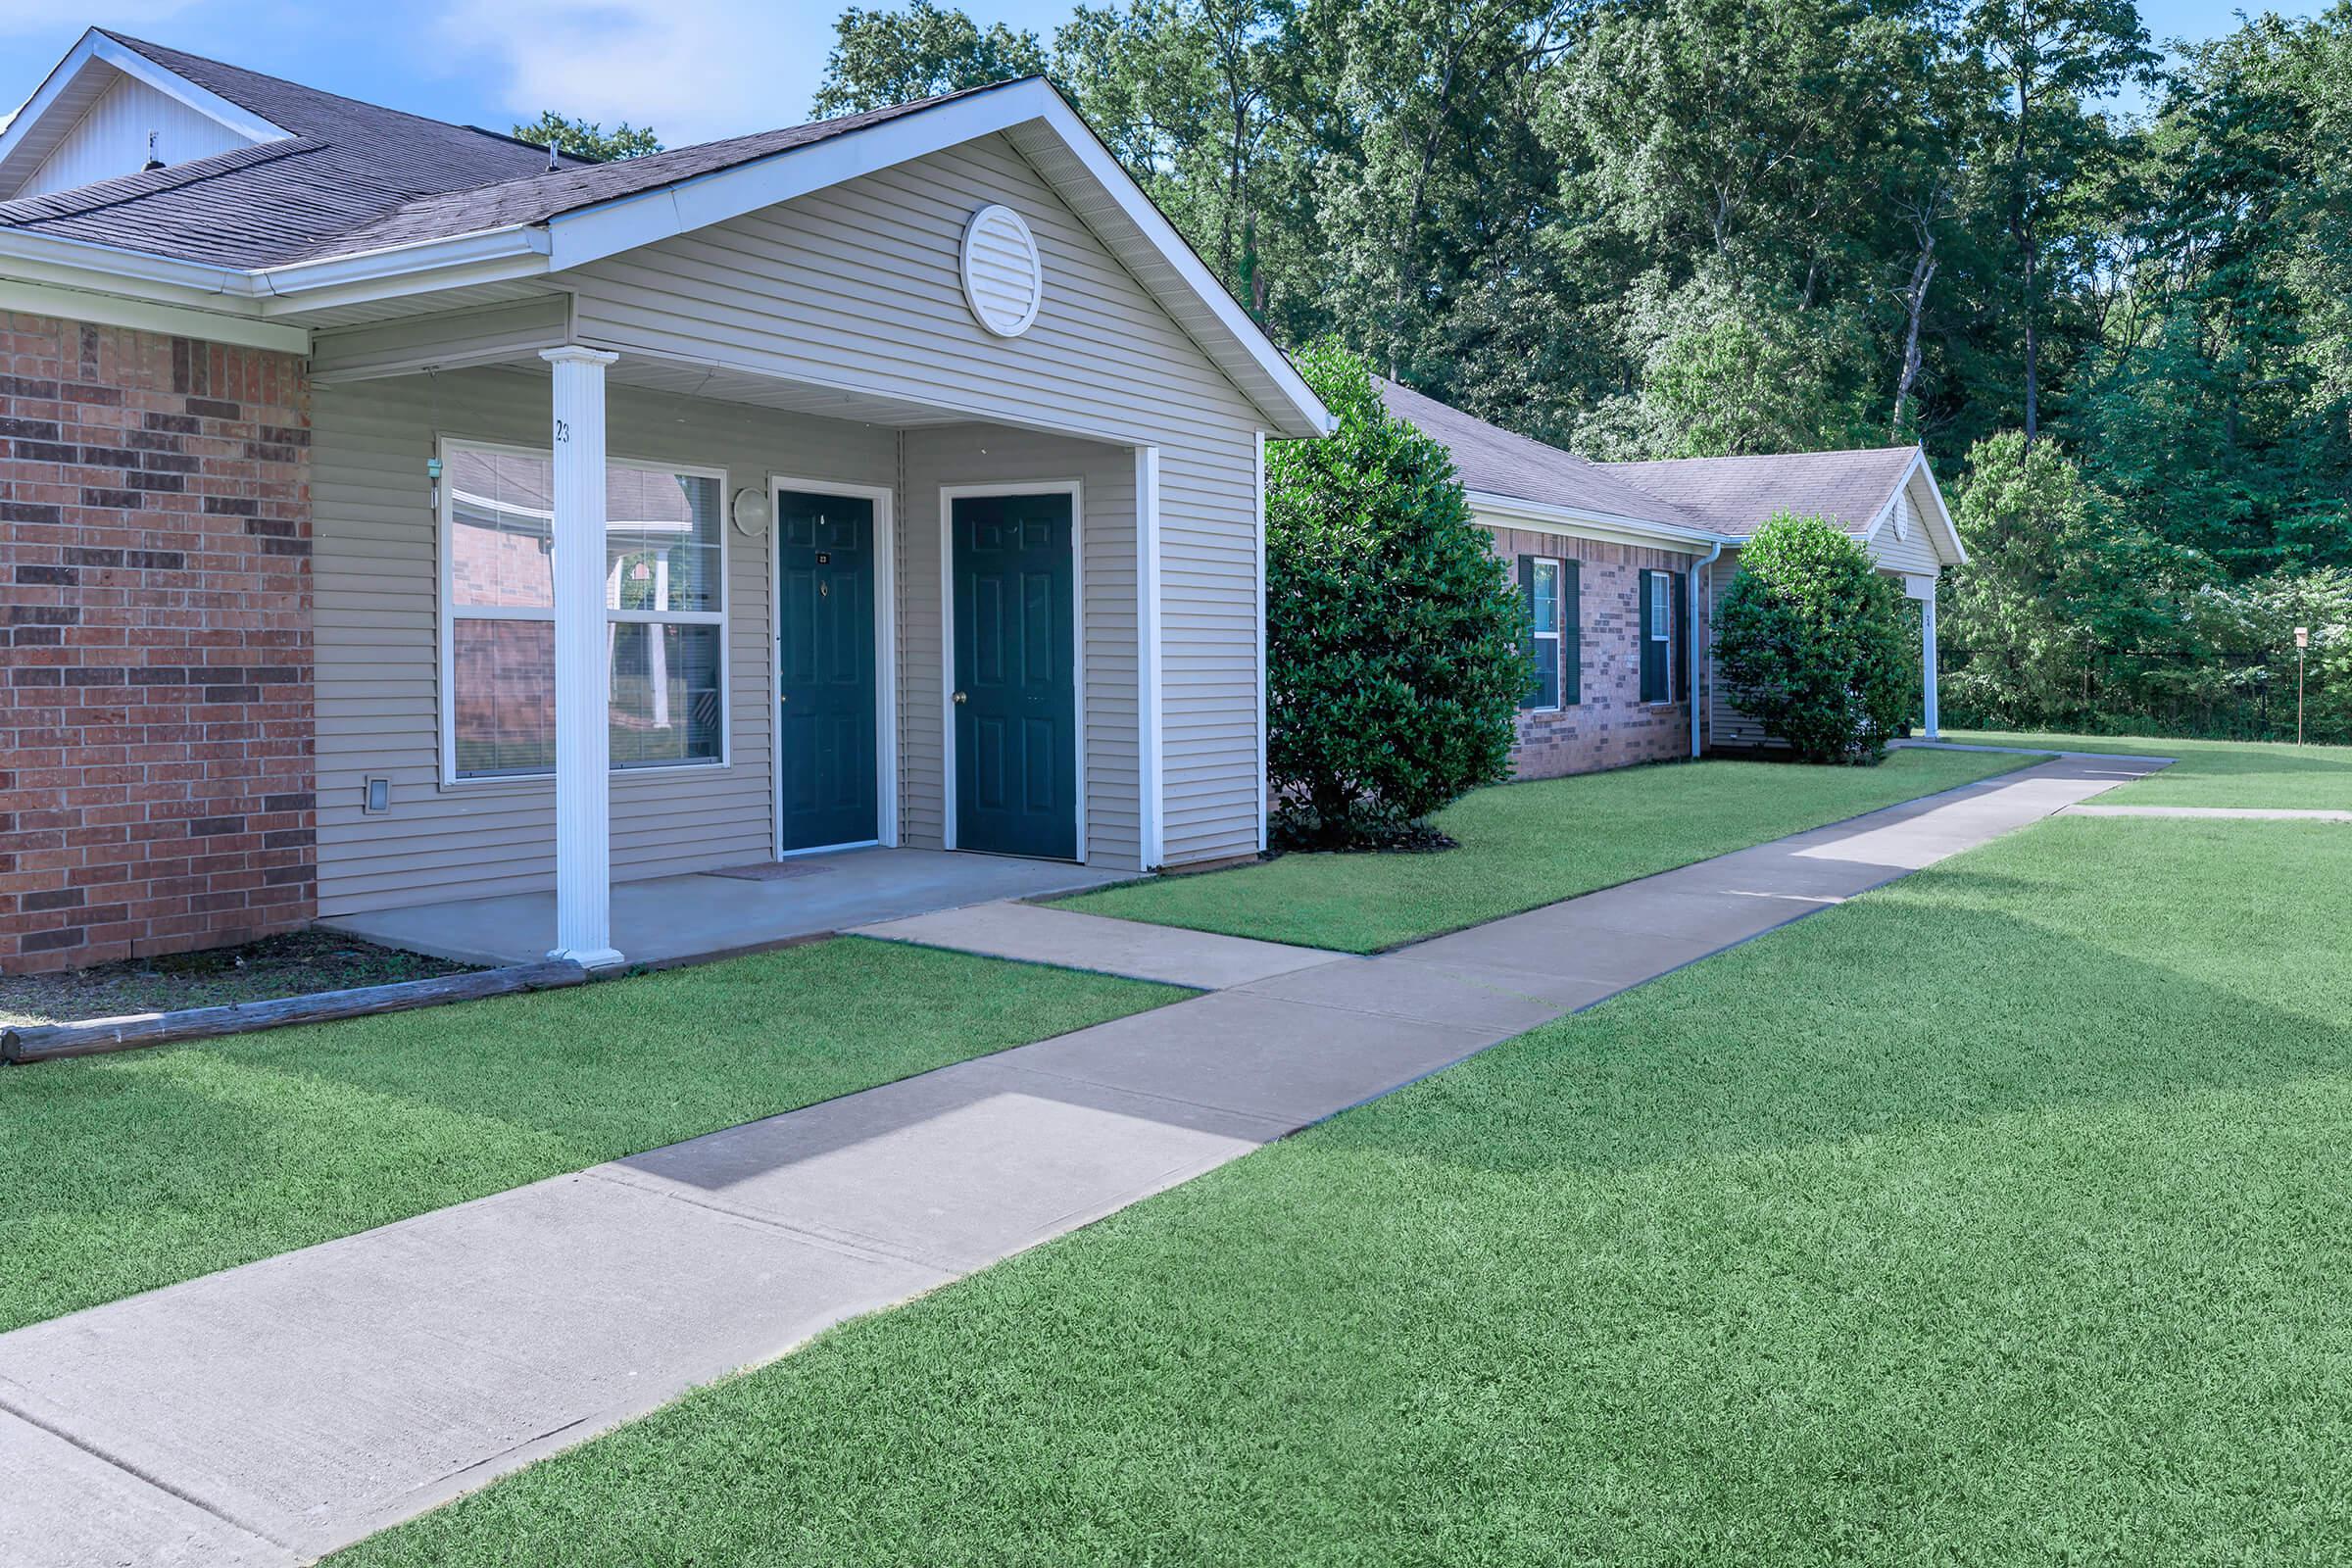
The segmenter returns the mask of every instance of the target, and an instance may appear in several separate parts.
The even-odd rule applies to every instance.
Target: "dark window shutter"
[[[1535,558],[1531,555],[1519,555],[1517,559],[1518,583],[1526,615],[1524,645],[1528,656],[1529,680],[1518,706],[1523,710],[1535,708],[1539,702],[1540,681],[1537,674],[1537,661],[1539,646],[1534,635],[1535,615],[1534,601]]]
[[[1686,573],[1676,572],[1671,578],[1673,670],[1671,683],[1675,701],[1687,701],[1689,697],[1690,650],[1690,630],[1687,600],[1689,578]]]
[[[1561,647],[1563,662],[1562,685],[1562,706],[1576,706],[1581,700],[1581,568],[1578,561],[1563,562],[1561,586],[1562,598]]]

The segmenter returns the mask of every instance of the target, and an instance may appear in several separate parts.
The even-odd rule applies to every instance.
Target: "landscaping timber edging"
[[[262,1001],[45,1025],[14,1026],[0,1031],[0,1063],[19,1064],[119,1052],[281,1027],[579,985],[592,977],[586,967],[567,960],[548,960],[446,976]]]

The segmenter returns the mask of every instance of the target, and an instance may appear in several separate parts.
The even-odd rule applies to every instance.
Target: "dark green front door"
[[[785,491],[776,497],[780,764],[778,848],[783,852],[875,841],[878,836],[874,521],[874,502],[864,498]]]
[[[1067,493],[956,498],[952,504],[952,550],[956,845],[961,849],[1061,859],[1077,858],[1078,750],[1072,502]]]

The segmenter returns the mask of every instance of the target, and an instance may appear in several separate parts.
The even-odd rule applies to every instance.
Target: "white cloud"
[[[550,0],[458,0],[446,8],[439,26],[453,62],[487,74],[517,121],[532,120],[544,109],[612,125],[623,121],[653,127],[671,147],[804,122],[831,38],[831,15],[808,4],[752,0],[618,0],[599,5],[557,4]]]

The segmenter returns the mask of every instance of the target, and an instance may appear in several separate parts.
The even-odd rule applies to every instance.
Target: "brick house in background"
[[[1521,778],[1548,777],[1718,751],[1755,750],[1780,744],[1723,698],[1708,656],[1711,613],[1737,567],[1740,545],[1776,514],[1819,514],[1846,528],[1921,607],[1925,731],[1936,733],[1935,584],[1942,568],[1967,559],[1923,452],[1917,446],[1794,455],[1597,464],[1483,421],[1396,383],[1379,388],[1389,411],[1448,447],[1474,515],[1527,597],[1538,680],[1521,705],[1513,771]]]

